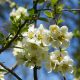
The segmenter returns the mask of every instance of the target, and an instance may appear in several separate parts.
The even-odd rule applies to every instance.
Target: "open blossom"
[[[23,7],[19,7],[16,11],[14,8],[10,14],[10,18],[15,21],[15,22],[21,18],[28,16],[28,14],[27,9]]]
[[[24,36],[23,40],[26,40],[24,42],[28,42],[37,44],[36,41],[36,36],[35,35],[36,29],[35,29],[33,24],[32,23],[29,27],[28,31],[23,33],[22,34],[23,38]],[[25,44],[26,43],[24,43],[24,44]]]
[[[38,42],[44,46],[49,46],[50,42],[49,39],[49,32],[50,34],[49,30],[45,29],[41,23],[39,28],[38,28],[36,33],[37,41]]]
[[[16,57],[18,64],[24,64],[29,67],[31,68],[35,66],[35,65],[41,67],[42,63],[46,61],[49,57],[48,52],[48,44],[46,43],[47,39],[46,38],[48,34],[49,33],[45,32],[49,30],[44,31],[46,30],[41,26],[38,28],[34,28],[34,25],[30,25],[32,26],[29,26],[29,28],[27,32],[22,33],[23,39],[20,43],[19,41],[16,46],[19,47],[23,48],[22,49],[18,48],[14,48],[13,53]]]
[[[19,49],[15,48],[13,52],[14,54],[16,57],[18,64],[24,64],[29,67],[31,68],[35,66],[35,65],[41,67],[42,63],[46,61],[47,58],[48,60],[48,51],[37,45],[32,43],[26,43],[26,45],[22,45],[22,48],[24,49]],[[22,43],[23,43],[23,42],[22,41]],[[17,55],[15,55],[15,54],[16,54]]]
[[[68,55],[68,52],[62,49],[63,47],[65,50],[65,47],[68,47],[70,40],[72,37],[72,33],[70,32],[68,32],[68,28],[66,26],[62,26],[60,29],[57,25],[52,25],[50,26],[50,30],[45,29],[42,24],[38,27],[40,28],[35,28],[34,24],[31,24],[29,27],[27,32],[25,32],[21,33],[23,37],[22,41],[17,42],[16,48],[13,49],[13,53],[16,57],[18,64],[25,64],[27,67],[34,68],[35,65],[39,67],[43,66],[42,65],[42,63],[45,63],[46,64],[46,68],[50,71],[55,70],[55,71],[59,71],[63,73],[67,72],[67,71],[71,72],[73,71],[72,67],[73,69],[72,65],[73,61]],[[51,52],[49,55],[48,52],[50,44],[55,48],[61,48],[61,52],[60,50],[55,50],[57,51]]]
[[[4,74],[0,73],[0,80],[6,80],[4,78]]]
[[[47,62],[46,66],[49,71],[55,70],[53,71],[59,71],[63,73],[68,72],[72,73],[73,71],[73,66],[72,68],[73,64],[73,60],[68,56],[68,52],[66,51],[61,51],[61,52],[58,50],[55,51],[50,53],[50,59],[48,63]]]
[[[51,25],[50,28],[50,33],[51,31],[50,35],[51,33],[52,42],[52,46],[55,48],[59,48],[59,47],[63,48],[67,48],[68,47],[70,43],[70,39],[71,39],[73,35],[72,32],[68,32],[68,30],[67,26],[63,26],[60,28],[56,25]]]
[[[49,38],[49,30],[45,29],[42,24],[38,27],[40,28],[34,28],[34,25],[30,25],[28,31],[29,32],[25,32],[21,35],[25,36],[27,42],[30,42],[38,45],[39,46],[44,46],[42,47],[47,46],[49,46],[50,43]]]
[[[16,55],[20,52],[23,52],[22,45],[23,44],[19,41],[18,41],[16,46],[15,44],[15,48],[13,50],[13,54]]]

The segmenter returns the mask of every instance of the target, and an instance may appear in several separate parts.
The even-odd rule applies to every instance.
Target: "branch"
[[[35,66],[33,70],[34,78],[34,80],[38,80],[37,75],[37,67]]]
[[[16,34],[13,38],[13,39],[8,42],[5,46],[0,49],[0,54],[5,50],[10,47],[10,46],[15,39],[17,39],[18,35],[23,27],[24,27],[27,21],[26,19],[25,22],[21,25],[19,25],[19,28]]]
[[[66,78],[67,77],[63,76],[63,80],[66,80]]]
[[[80,11],[80,9],[64,9],[61,11]]]
[[[33,72],[34,80],[38,80],[37,75],[37,68],[36,63],[34,69],[33,67]],[[36,15],[37,13],[37,6],[38,0],[34,0],[36,1],[33,1],[33,7],[35,11],[34,12]],[[37,20],[35,18],[34,22],[36,28],[37,25]]]
[[[80,9],[62,9],[62,11],[80,11]],[[46,11],[44,10],[54,11],[54,9],[40,9],[37,11]]]
[[[0,62],[0,65],[9,72],[13,75],[19,80],[22,80],[17,74],[10,69],[5,66],[5,65]]]
[[[10,69],[13,71],[19,66],[16,64]],[[6,75],[10,72],[6,72],[5,75]]]

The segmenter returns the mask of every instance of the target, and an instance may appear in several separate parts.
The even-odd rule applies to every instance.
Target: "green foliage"
[[[4,35],[1,31],[0,33],[0,39],[5,37],[4,36]]]
[[[46,11],[48,10],[44,11],[44,13],[47,17],[52,18],[53,18],[53,13],[50,11]]]
[[[60,24],[65,21],[62,19],[58,19],[57,24]]]
[[[46,22],[48,22],[48,19],[46,18],[41,17],[38,19]]]
[[[29,9],[28,11],[30,15],[33,15],[34,13],[34,9],[32,8],[33,9]]]
[[[64,6],[64,4],[61,4],[57,5],[57,10],[61,12]]]
[[[58,0],[51,0],[52,7],[53,6],[57,3]]]
[[[4,69],[0,69],[0,72],[8,72]]]
[[[38,0],[38,3],[42,4],[45,0]]]
[[[75,29],[73,33],[74,35],[74,37],[78,37],[79,39],[80,35],[80,31],[77,29]]]

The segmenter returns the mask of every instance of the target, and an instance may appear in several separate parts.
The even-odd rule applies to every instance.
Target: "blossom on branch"
[[[73,71],[73,61],[69,56],[67,51],[63,51],[55,50],[55,51],[50,53],[50,58],[49,62],[47,62],[46,66],[49,71],[51,72],[52,70],[56,71],[60,71],[62,73],[70,72],[71,74]]]
[[[23,7],[19,7],[16,11],[14,8],[10,14],[10,17],[11,21],[16,23],[18,21],[25,19],[26,16],[27,18],[28,14],[27,9]]]
[[[62,26],[60,29],[57,25],[51,25],[49,29],[49,30],[44,28],[44,26],[42,24],[38,27],[40,28],[35,28],[34,24],[31,24],[31,26],[30,24],[27,32],[23,32],[21,33],[23,37],[22,41],[19,41],[16,46],[18,47],[16,48],[14,48],[13,53],[16,57],[18,64],[25,64],[27,67],[34,68],[35,65],[39,67],[42,67],[43,62],[45,64],[47,69],[50,71],[54,70],[55,71],[59,71],[63,73],[68,72],[66,71],[73,72],[72,65],[73,67],[73,60],[68,56],[68,52],[64,49],[67,49],[65,48],[69,46],[70,40],[72,37],[72,32],[68,32],[68,28],[66,26]],[[58,50],[56,50],[50,53],[48,52],[49,50],[49,46],[52,46],[54,48],[60,49]]]
[[[52,40],[52,44],[53,48],[59,48],[60,47],[65,49],[69,46],[70,42],[70,38],[71,39],[73,35],[72,32],[68,32],[68,30],[67,26],[63,26],[60,28],[56,25],[51,25],[50,28],[50,33]]]

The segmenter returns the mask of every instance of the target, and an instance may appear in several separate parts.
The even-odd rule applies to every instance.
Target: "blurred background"
[[[62,12],[62,16],[61,18],[65,21],[61,23],[60,26],[64,25],[68,26],[70,32],[71,30],[74,34],[74,36],[72,40],[71,41],[69,48],[67,49],[71,58],[74,60],[74,66],[75,64],[74,70],[74,74],[67,73],[65,74],[66,76],[66,80],[80,80],[80,11],[64,11]],[[2,34],[6,34],[4,35],[7,36],[10,28],[9,28],[11,25],[9,17],[9,15],[12,9],[9,7],[9,3],[5,2],[7,3],[0,4],[0,31],[4,33]],[[63,80],[63,78],[61,74],[57,72],[48,73],[46,69],[43,67],[39,70],[38,71],[38,79],[41,80]],[[4,63],[7,67],[12,68],[14,65],[15,67],[16,60],[17,59],[13,56],[12,51],[10,48],[9,50],[7,50],[3,52],[5,54],[0,54],[0,62],[4,62]],[[28,68],[23,65],[19,65],[21,66],[17,66],[14,70],[23,80],[33,80],[33,70],[32,70]],[[80,9],[80,0],[63,0],[60,2],[64,4],[64,9]],[[33,1],[31,0],[12,0],[15,1],[19,6],[23,6],[26,5],[28,9],[32,8],[33,4]],[[49,25],[55,22],[50,19],[49,21],[51,22],[38,21],[40,20],[37,21],[37,25],[41,24],[42,23],[47,29]],[[17,80],[14,76],[9,73],[5,75],[5,80]],[[42,12],[40,15],[46,17]],[[40,8],[40,5],[38,5],[38,8]]]

